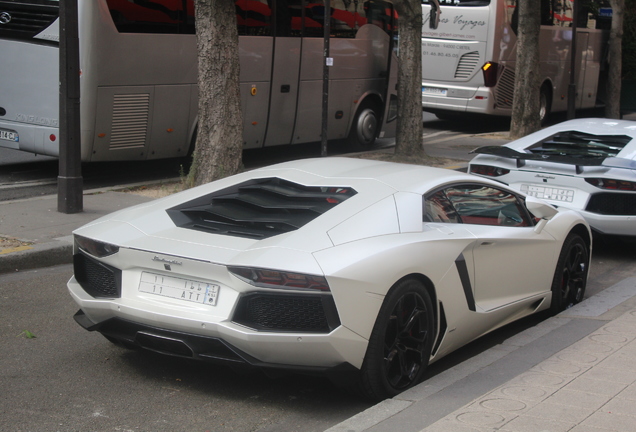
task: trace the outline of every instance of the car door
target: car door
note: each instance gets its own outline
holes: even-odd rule
[[[533,220],[525,208],[521,197],[506,189],[474,183],[452,185],[443,189],[443,193],[456,211],[458,221],[476,237],[472,251],[474,267],[473,290],[477,311],[490,311],[536,295],[549,290],[554,272],[555,239],[546,232],[535,233]]]

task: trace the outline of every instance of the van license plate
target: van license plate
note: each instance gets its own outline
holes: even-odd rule
[[[422,87],[422,94],[425,95],[429,95],[446,96],[447,94],[447,89],[443,88],[427,87]]]
[[[19,141],[18,133],[11,131],[0,129],[0,140],[4,140],[8,141],[17,142]]]

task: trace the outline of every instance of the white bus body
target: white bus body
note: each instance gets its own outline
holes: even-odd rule
[[[424,20],[422,35],[422,109],[435,113],[441,117],[454,113],[475,113],[504,116],[511,116],[515,76],[516,50],[516,0],[439,0],[441,13],[437,28],[430,28],[431,6],[435,0],[425,0],[422,5]],[[540,33],[540,71],[542,106],[542,115],[567,110],[568,103],[567,96],[570,79],[570,59],[572,32],[572,2],[568,0],[542,0],[542,23]],[[598,20],[592,19],[585,9],[585,19],[580,18],[577,30],[576,88],[577,92],[575,105],[577,109],[594,107],[597,103],[599,88],[607,32],[594,27],[607,27],[608,21],[602,17]],[[489,63],[492,69],[486,73],[483,69]],[[586,27],[580,28],[582,21],[586,21]]]
[[[193,0],[79,0],[81,123],[82,161],[142,160],[185,156],[190,150],[195,138],[197,121],[197,57]],[[293,0],[237,0],[236,4],[239,32],[240,80],[244,128],[244,149],[321,141],[323,51],[321,1]],[[51,156],[59,156],[59,37],[57,0],[0,1],[0,12],[6,22],[0,29],[0,146]],[[343,0],[332,0],[331,53],[334,65],[330,69],[328,139],[345,138],[361,124],[373,128],[376,136],[393,137],[396,122],[384,114],[395,95],[388,95],[397,65],[392,48],[395,14],[391,3],[380,0],[345,6]]]

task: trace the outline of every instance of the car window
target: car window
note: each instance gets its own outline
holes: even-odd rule
[[[522,227],[531,226],[527,213],[515,194],[492,187],[472,184],[449,187],[444,190],[445,195],[452,204],[462,223],[470,224],[500,226]]]
[[[460,222],[455,210],[443,191],[440,191],[424,199],[424,222],[456,223]]]

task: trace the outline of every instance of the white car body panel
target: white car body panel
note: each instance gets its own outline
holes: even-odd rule
[[[439,344],[431,359],[435,361],[468,342],[511,321],[549,307],[551,296],[550,287],[556,261],[566,237],[576,226],[590,232],[584,220],[574,212],[559,211],[539,233],[532,226],[523,228],[476,226],[465,224],[426,223],[422,221],[422,195],[441,186],[456,182],[476,182],[500,188],[500,183],[442,169],[344,158],[330,158],[291,162],[244,173],[104,217],[75,231],[76,235],[119,246],[119,253],[93,260],[121,271],[121,296],[117,298],[96,298],[88,294],[74,276],[68,283],[69,293],[91,323],[99,324],[114,318],[183,333],[221,339],[262,363],[303,367],[335,367],[343,362],[361,368],[376,318],[389,289],[404,277],[416,278],[432,286],[438,322],[443,308],[447,329],[439,329]],[[354,188],[357,193],[297,230],[258,240],[196,231],[176,226],[165,210],[254,178],[281,178],[307,186]],[[326,277],[341,325],[327,333],[258,330],[232,321],[240,297],[250,293],[285,293],[303,296],[302,290],[255,287],[230,272],[228,266],[272,269]],[[208,283],[219,286],[217,305],[212,306],[138,291],[142,272]],[[474,312],[467,308],[467,296],[455,263],[462,256],[476,305]]]

